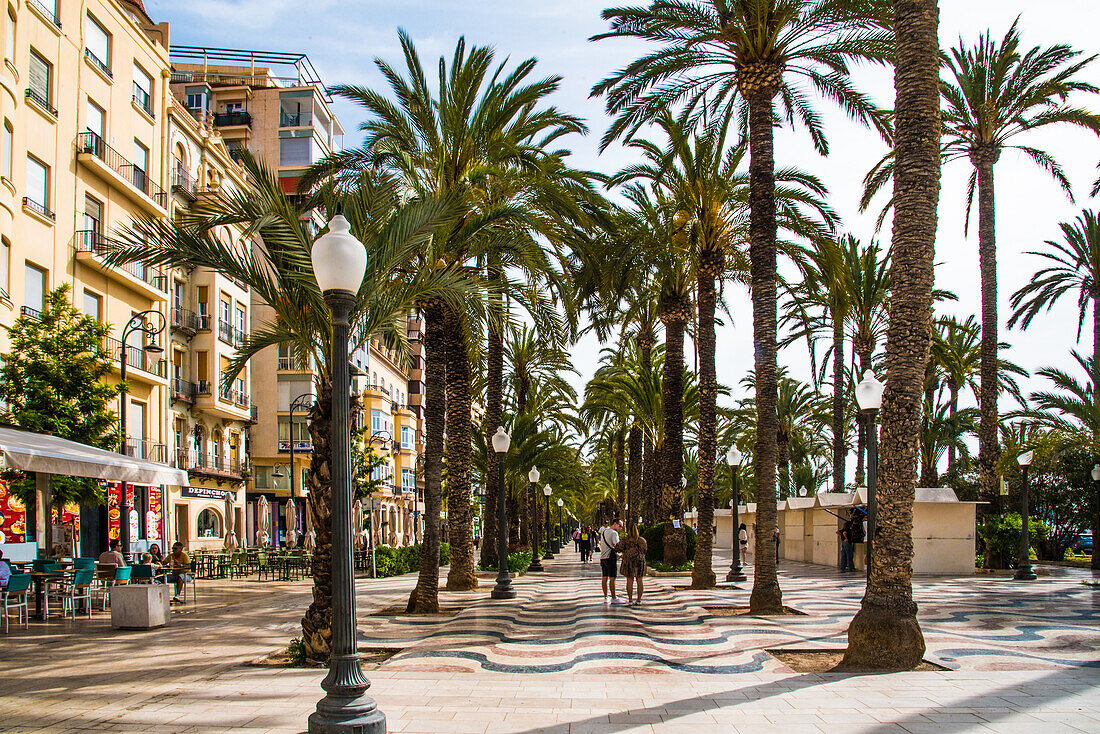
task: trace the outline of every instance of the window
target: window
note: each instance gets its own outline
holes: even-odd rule
[[[206,109],[206,95],[199,93],[188,93],[186,96],[186,106],[191,110],[196,110],[204,113]]]
[[[152,116],[153,114],[153,80],[151,76],[142,69],[139,65],[135,63],[133,73],[133,100],[146,112]]]
[[[215,510],[207,508],[201,511],[197,520],[197,531],[198,537],[205,538],[218,538],[222,537],[221,524],[221,519]]]
[[[86,101],[86,115],[85,127],[88,132],[92,132],[100,139],[105,138],[105,110],[89,98]]]
[[[110,34],[89,14],[86,18],[85,35],[86,46],[85,52],[92,62],[110,76],[110,57],[111,39]]]
[[[312,139],[308,137],[280,139],[280,153],[279,166],[305,166],[312,163],[311,150]]]
[[[406,490],[415,490],[416,486],[416,482],[415,471],[412,469],[402,468],[402,488]]]
[[[245,308],[238,306],[236,310],[237,323],[236,324],[238,339],[243,339],[248,330],[247,329],[247,325],[246,312]]]
[[[372,433],[376,433],[384,429],[383,428],[382,413],[377,410],[371,410],[371,429]]]
[[[41,105],[52,111],[50,90],[51,74],[52,69],[50,63],[32,49],[29,56],[28,96]]]
[[[37,312],[42,312],[44,305],[44,298],[46,290],[46,271],[29,262],[25,262],[24,305]]]
[[[48,209],[49,202],[48,197],[49,170],[47,166],[32,156],[28,156],[27,169],[26,197],[41,209]]]
[[[178,279],[173,279],[172,292],[172,305],[174,309],[181,310],[184,308],[184,290],[185,286],[183,281]]]
[[[0,240],[0,292],[4,298],[10,297],[10,263],[11,245],[6,237]]]
[[[149,149],[139,141],[134,140],[134,156],[133,185],[146,193],[149,181],[148,175],[149,165]]]
[[[16,22],[15,11],[9,7],[6,15],[5,24],[5,47],[4,54],[5,60],[14,65],[15,53],[16,31]]]
[[[11,181],[12,176],[13,160],[13,128],[11,123],[5,118],[3,128],[2,153],[2,161],[0,161],[0,174]]]
[[[102,321],[102,298],[93,292],[86,289],[83,292],[82,310],[83,314],[98,321]]]
[[[411,427],[407,426],[402,426],[401,431],[401,444],[402,448],[408,449],[412,448],[413,442],[413,431]]]
[[[101,202],[87,194],[85,200],[84,229],[97,235],[103,233],[103,207]]]

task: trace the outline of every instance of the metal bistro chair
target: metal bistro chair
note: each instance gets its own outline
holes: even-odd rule
[[[154,583],[154,570],[152,565],[146,564],[138,564],[133,566],[130,581],[131,583],[150,584]]]
[[[19,610],[18,620],[23,623],[24,628],[29,627],[29,614],[28,597],[32,579],[31,574],[14,574],[9,577],[8,585],[0,594],[0,609],[3,613],[5,632],[8,634],[11,610]]]
[[[95,559],[88,557],[79,557],[74,559],[71,567],[75,570],[88,569],[94,569],[95,565]]]
[[[95,582],[93,569],[80,569],[75,571],[71,579],[66,581],[61,588],[62,613],[64,617],[67,611],[74,620],[76,615],[76,604],[78,600],[84,601],[84,607],[89,618],[91,618],[93,602],[92,597],[92,590]]]
[[[105,612],[109,599],[109,591],[111,587],[118,585],[123,585],[128,583],[132,575],[133,567],[127,566],[119,566],[114,569],[114,573],[113,577],[105,580],[102,586],[97,588],[103,595],[102,608]]]

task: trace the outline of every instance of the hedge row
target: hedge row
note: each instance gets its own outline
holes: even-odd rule
[[[375,565],[377,578],[383,578],[401,575],[412,572],[418,572],[420,567],[421,545],[413,545],[395,548],[383,546],[375,548]],[[450,561],[449,543],[440,543],[440,566],[448,565]]]
[[[526,572],[532,561],[532,552],[528,549],[522,549],[509,552],[508,557],[509,572],[514,575]],[[483,571],[496,571],[497,567],[495,562],[490,562],[487,567],[479,565],[479,569]]]

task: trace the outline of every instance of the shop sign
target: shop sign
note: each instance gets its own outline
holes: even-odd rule
[[[235,501],[236,497],[236,493],[231,491],[204,487],[197,487],[185,486],[181,488],[181,497],[197,499],[202,499],[224,501],[227,495],[230,495]]]

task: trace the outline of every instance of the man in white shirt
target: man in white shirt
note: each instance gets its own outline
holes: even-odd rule
[[[602,574],[602,586],[606,604],[624,604],[616,597],[617,556],[615,548],[619,541],[619,530],[623,529],[620,519],[615,519],[609,526],[601,529],[599,533],[600,549],[600,562]]]

